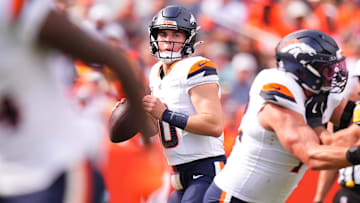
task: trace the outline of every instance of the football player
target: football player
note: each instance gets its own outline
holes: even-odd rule
[[[226,161],[223,143],[223,137],[224,123],[220,100],[220,91],[216,67],[209,59],[199,56],[189,57],[194,53],[198,31],[197,23],[192,13],[186,8],[179,6],[168,6],[157,13],[154,17],[149,28],[151,54],[159,60],[152,68],[149,78],[149,83],[151,94],[143,98],[144,106],[154,124],[154,134],[159,133],[168,163],[174,170],[171,180],[175,190],[171,193],[168,202],[202,202],[203,196],[206,190],[211,183],[213,178],[220,170]]]
[[[331,119],[336,124],[340,119],[335,115],[341,115],[336,108],[343,107],[343,100],[339,98],[338,94],[343,91],[347,80],[347,72],[344,57],[336,42],[327,34],[316,30],[302,30],[292,33],[283,38],[276,48],[277,69],[267,69],[260,72],[255,79],[250,91],[250,99],[247,110],[240,125],[238,138],[226,165],[222,171],[215,177],[204,198],[204,202],[254,202],[258,203],[265,202],[279,203],[285,201],[295,188],[309,166],[312,170],[339,168],[359,163],[360,159],[359,152],[359,147],[350,148],[355,142],[348,142],[345,146],[327,145],[321,145],[322,139],[329,134],[322,125]],[[337,132],[352,137],[358,142],[359,126],[351,130],[347,129]]]
[[[132,107],[132,111],[140,117],[145,117],[145,113],[140,95],[137,89],[138,85],[132,72],[131,67],[122,53],[115,51],[107,45],[91,38],[72,24],[63,16],[54,11],[52,1],[48,0],[0,0],[0,48],[1,52],[0,79],[0,203],[47,203],[76,202],[101,202],[103,197],[103,190],[96,190],[104,187],[99,172],[90,164],[86,161],[93,146],[92,138],[102,134],[101,128],[89,119],[81,116],[70,110],[69,103],[58,90],[48,62],[48,56],[52,54],[51,47],[88,62],[94,62],[108,65],[122,82]],[[145,122],[139,120],[141,126],[145,127]],[[69,170],[75,168],[76,172],[70,174]]]

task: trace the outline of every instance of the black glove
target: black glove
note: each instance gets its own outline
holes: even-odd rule
[[[322,119],[323,113],[324,113],[327,106],[327,101],[329,93],[322,93],[314,95],[307,100],[306,100],[305,104],[306,110],[306,116],[307,124],[313,128],[317,127],[322,125]]]

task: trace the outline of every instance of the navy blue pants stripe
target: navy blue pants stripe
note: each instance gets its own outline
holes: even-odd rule
[[[205,194],[204,198],[203,203],[220,203],[220,202],[221,195],[223,191],[213,182],[209,187]],[[229,202],[224,202],[227,203],[250,203],[239,199],[235,197],[231,197]],[[223,203],[223,201],[221,201],[221,203]]]
[[[66,187],[66,182],[67,178],[66,173],[61,174],[57,180],[48,188],[42,191],[24,195],[20,195],[8,197],[0,197],[0,203],[63,203],[66,195],[65,193]],[[90,176],[91,180],[91,185],[88,185],[89,188],[90,198],[88,203],[105,203],[105,186],[103,178],[101,173],[93,166],[89,165],[89,170],[88,172]]]
[[[0,203],[63,203],[63,201],[65,190],[65,185],[66,179],[64,174],[63,173],[48,189],[34,193],[24,195],[20,195],[12,197],[8,197],[4,198],[0,197]]]

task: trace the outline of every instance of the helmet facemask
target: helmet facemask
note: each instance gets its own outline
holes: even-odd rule
[[[183,7],[179,6],[169,6],[159,11],[158,15],[155,15],[149,27],[150,45],[150,51],[153,56],[162,61],[166,63],[171,63],[193,54],[195,50],[195,46],[200,43],[195,43],[199,28],[197,25],[194,15],[187,9]],[[164,51],[160,52],[159,47],[159,42],[157,39],[158,32],[163,29],[170,30],[181,30],[185,32],[186,38],[184,42],[166,41],[172,44],[172,51]],[[174,50],[175,44],[182,43],[182,46],[179,51],[175,52]]]
[[[171,46],[171,51],[160,51],[160,50],[154,53],[154,56],[161,61],[168,64],[181,59],[182,57],[183,59],[182,50],[184,46],[184,44],[183,42],[167,41],[159,41],[157,40],[153,43],[156,43],[156,46],[158,46],[158,43],[164,42],[171,43],[172,47]],[[182,44],[182,48],[178,51],[176,52],[175,53],[174,48],[176,44]]]
[[[345,57],[344,58],[337,62],[332,64],[324,65],[319,69],[321,73],[322,79],[322,85],[321,90],[324,91],[328,91],[332,93],[341,93],[344,89],[346,85],[347,81],[348,73],[346,68]]]
[[[185,32],[186,38],[187,39],[183,42],[171,41],[157,40],[157,35],[158,29],[151,31],[150,34],[150,50],[152,55],[161,61],[165,63],[172,63],[175,61],[179,60],[192,54],[196,45],[196,43],[194,46],[195,37],[197,33],[197,31],[193,31],[190,35],[188,32]],[[159,43],[161,43],[162,42],[171,43],[171,51],[160,51],[159,47]],[[176,44],[182,44],[181,48],[178,51],[174,51],[175,49]],[[173,29],[176,30],[178,29]]]

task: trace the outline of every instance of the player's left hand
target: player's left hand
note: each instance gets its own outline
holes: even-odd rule
[[[162,115],[166,108],[159,98],[156,97],[151,95],[147,95],[143,98],[143,102],[145,111],[152,115],[155,118],[159,120],[161,120]]]

